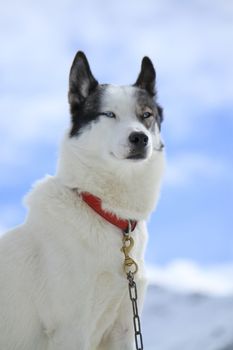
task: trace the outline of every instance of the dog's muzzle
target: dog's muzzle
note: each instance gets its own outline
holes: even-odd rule
[[[129,139],[130,149],[130,153],[127,158],[128,159],[145,159],[147,154],[147,148],[149,139],[147,135],[145,133],[141,132],[132,132],[129,136],[128,141]]]

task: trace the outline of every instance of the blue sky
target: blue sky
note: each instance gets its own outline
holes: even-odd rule
[[[167,168],[159,205],[149,222],[150,239],[147,251],[147,261],[152,264],[164,264],[179,258],[191,260],[204,265],[227,263],[233,261],[233,141],[233,4],[229,1],[171,1],[136,0],[111,2],[106,0],[98,1],[45,1],[36,2],[10,0],[1,5],[0,32],[0,171],[0,228],[1,232],[23,221],[26,212],[22,204],[22,198],[34,181],[48,173],[52,174],[55,170],[59,143],[65,128],[69,127],[69,116],[67,100],[67,86],[69,69],[74,55],[79,48],[86,52],[94,74],[99,81],[117,84],[129,84],[134,82],[138,74],[141,60],[144,55],[150,56],[156,66],[159,100],[165,111],[163,130],[167,156]]]

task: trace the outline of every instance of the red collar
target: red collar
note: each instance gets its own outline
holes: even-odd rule
[[[119,219],[116,215],[102,209],[101,200],[101,199],[87,192],[82,192],[81,195],[82,199],[96,212],[101,216],[107,221],[119,228],[125,232],[129,232],[129,221],[131,225],[131,231],[133,231],[137,225],[137,221],[133,220],[128,220],[120,218]]]

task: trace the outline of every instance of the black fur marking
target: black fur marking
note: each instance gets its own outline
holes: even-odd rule
[[[70,72],[69,81],[69,91],[68,95],[70,107],[71,116],[72,120],[72,127],[70,133],[70,137],[77,135],[83,127],[87,125],[91,122],[98,119],[99,115],[99,111],[100,101],[102,94],[105,88],[104,85],[99,85],[97,81],[94,77],[91,71],[87,58],[83,52],[79,51],[76,55],[73,61]]]
[[[136,83],[133,85],[145,90],[152,96],[156,95],[155,84],[156,76],[156,72],[152,63],[149,57],[145,56],[142,61],[141,66],[141,70],[136,82]]]
[[[90,93],[94,91],[98,84],[97,80],[94,77],[91,71],[87,58],[83,52],[79,51],[76,55],[73,61],[70,72],[69,79],[69,96],[68,94],[70,104],[73,102],[82,103],[87,97]]]
[[[94,92],[93,92],[84,100],[80,103],[76,103],[74,100],[70,105],[70,110],[72,118],[72,127],[70,133],[70,137],[77,136],[83,127],[87,126],[90,123],[98,119],[101,111],[100,110],[100,105],[102,96],[106,88],[106,85],[98,85]]]
[[[157,123],[160,131],[161,127],[161,125],[163,118],[163,110],[162,108],[151,95],[148,94],[146,90],[138,88],[136,91],[136,99],[137,101],[136,114],[140,122],[142,122],[148,129],[152,129],[153,131],[156,121]],[[150,117],[145,119],[142,117],[144,112],[148,111],[148,107],[152,112],[153,114],[154,115]]]
[[[161,129],[161,125],[164,119],[163,109],[157,102],[157,115],[156,117],[159,129],[160,131]]]
[[[72,125],[70,133],[70,137],[72,137],[79,134],[81,129],[90,123],[98,119],[100,114],[101,99],[107,85],[99,85],[92,73],[87,58],[83,52],[79,51],[76,55],[72,64],[69,79],[69,96],[70,109],[72,120]],[[156,102],[154,98],[156,94],[155,85],[156,73],[152,63],[148,57],[144,57],[141,66],[141,71],[136,82],[133,86],[135,87],[137,101],[136,112],[138,119],[149,129],[153,130],[156,122],[160,129],[163,118],[163,110]],[[143,113],[149,108],[153,112],[153,116],[146,119],[142,117]]]

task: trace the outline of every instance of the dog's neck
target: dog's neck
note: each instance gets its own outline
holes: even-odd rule
[[[88,192],[98,197],[102,200],[102,205],[103,209],[112,212],[118,216],[126,219],[141,220],[146,220],[153,210],[158,200],[161,178],[163,170],[163,154],[158,152],[151,157],[152,158],[141,163],[135,163],[129,166],[129,164],[122,169],[122,165],[110,170],[106,169],[105,164],[100,164],[93,159],[86,160],[79,155],[75,154],[69,149],[69,145],[65,144],[62,148],[61,157],[58,166],[57,176],[63,184],[72,189],[76,189],[81,192]]]

